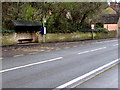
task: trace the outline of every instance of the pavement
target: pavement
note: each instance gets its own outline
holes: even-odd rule
[[[78,42],[69,42],[73,44],[66,44],[68,43],[68,42],[62,46],[63,42],[62,44],[56,43],[54,44],[57,44],[56,47],[52,47],[55,48],[60,48],[57,50],[52,50],[48,52],[45,51],[41,53],[38,51],[37,51],[38,53],[31,54],[21,55],[24,51],[21,49],[17,51],[11,51],[11,49],[6,49],[9,51],[3,51],[4,58],[0,60],[2,60],[2,66],[3,70],[0,71],[1,74],[2,72],[2,87],[5,88],[52,88],[50,89],[58,87],[61,85],[89,72],[101,66],[111,62],[117,59],[118,57],[118,40],[116,39],[106,39],[108,40],[98,41],[94,41],[91,43],[87,43],[81,44],[82,41]],[[18,51],[22,51],[17,54],[19,56],[14,56],[16,55],[11,53],[17,53]],[[42,47],[38,45],[38,46],[35,47],[35,50],[39,50],[37,47]],[[7,56],[9,52],[11,56]],[[51,47],[50,43],[49,42],[49,47]],[[25,45],[24,49],[26,47]],[[106,87],[109,88],[109,87],[110,86]]]

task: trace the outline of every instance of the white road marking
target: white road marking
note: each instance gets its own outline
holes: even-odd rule
[[[62,59],[64,57],[60,57],[52,59],[39,62],[29,64],[21,66],[15,67],[9,69],[1,70],[0,73],[1,73],[14,70],[23,68],[35,65],[39,64],[43,64],[43,63],[55,61],[59,59]],[[77,54],[82,54],[90,52],[99,50],[104,49],[107,47],[103,47],[101,48],[100,48],[92,50],[79,53]]]
[[[100,67],[96,69],[85,74],[81,76],[70,81],[64,84],[57,87],[55,88],[65,88],[81,80],[82,80],[87,77],[94,74],[99,71],[101,71],[101,70],[110,66],[116,63],[120,60],[120,58],[118,59],[117,59],[111,62]]]
[[[87,51],[85,51],[77,54],[82,54],[95,51],[103,49],[107,48],[106,47],[102,47],[102,48],[95,49]]]
[[[32,66],[45,63],[54,61],[62,59],[64,57],[59,57],[57,58],[56,58],[48,60],[38,62],[25,65],[12,68],[3,70],[0,71],[0,73],[2,73],[10,71],[19,69]]]
[[[90,52],[91,51],[85,51],[83,52],[77,54],[82,54]]]
[[[117,40],[112,40],[108,41],[98,42],[95,43],[101,43],[112,42],[119,41]]]
[[[120,44],[114,44],[116,45],[112,45],[114,46],[118,46]]]

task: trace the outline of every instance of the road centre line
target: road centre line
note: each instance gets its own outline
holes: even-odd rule
[[[100,67],[85,74],[81,76],[70,81],[64,84],[57,87],[55,88],[66,88],[79,81],[80,83],[80,79],[82,81],[84,79],[98,72],[99,72],[104,69],[114,64],[119,62],[120,58],[118,59],[117,59],[111,62]]]
[[[95,51],[105,49],[107,47],[101,47],[103,48],[99,48],[91,50],[78,53],[79,54],[85,54],[86,53]]]
[[[114,44],[116,45],[112,45],[114,46],[118,46],[120,44]]]
[[[0,73],[1,73],[14,70],[23,68],[35,65],[40,64],[46,63],[49,62],[58,60],[63,58],[64,57],[60,57],[52,59],[39,62],[29,64],[21,66],[15,67],[9,69],[1,70]],[[103,48],[94,49],[89,51],[85,51],[77,54],[82,54],[95,51],[103,49],[107,48],[106,47],[102,47]],[[13,56],[16,57],[21,56],[23,55],[15,55],[17,56]]]
[[[19,69],[32,66],[45,63],[54,61],[62,59],[64,57],[60,57],[56,58],[43,61],[38,62],[25,65],[21,66],[15,67],[9,69],[1,70],[0,73],[2,73],[10,71]]]

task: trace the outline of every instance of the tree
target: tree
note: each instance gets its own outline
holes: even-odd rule
[[[90,23],[91,22],[96,22],[96,18],[97,18],[101,15],[101,11],[105,9],[107,7],[107,3],[101,2],[15,2],[4,2],[2,6],[3,8],[3,27],[7,29],[11,29],[10,20],[33,20],[38,21],[42,23],[42,21],[43,17],[47,18],[46,28],[47,26],[47,32],[54,33],[66,33],[79,31],[79,29],[84,28],[86,28]],[[69,19],[67,15],[67,14],[69,13],[70,17]],[[49,13],[50,9],[52,11],[50,15]]]

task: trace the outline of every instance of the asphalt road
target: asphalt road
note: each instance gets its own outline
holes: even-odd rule
[[[95,42],[105,41],[110,40],[114,40],[114,38],[110,38],[112,39],[100,39],[90,40],[78,41],[66,42],[62,42],[46,43],[26,43],[14,45],[7,46],[3,46],[2,49],[3,50],[0,50],[1,53],[2,51],[2,59],[6,59],[7,58],[21,56],[25,55],[29,55],[38,53],[49,52],[56,50],[61,50],[74,47],[79,46],[79,47],[85,45],[89,44],[89,45]],[[1,56],[0,58],[1,60]]]
[[[113,67],[106,71],[91,79],[77,86],[76,88],[102,88],[100,87],[105,88],[118,88],[118,67],[120,67],[120,64],[119,66],[117,65]]]
[[[82,46],[75,47],[62,50],[55,51],[49,52],[39,53],[31,55],[27,55],[19,57],[14,57],[7,58],[2,60],[2,65],[3,69],[0,73],[2,73],[2,84],[3,88],[55,88],[65,83],[82,75],[99,67],[112,61],[117,59],[118,57],[118,41],[116,40],[109,40],[111,41],[98,42]]]

